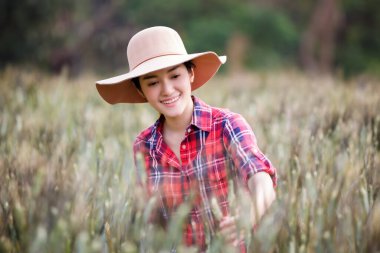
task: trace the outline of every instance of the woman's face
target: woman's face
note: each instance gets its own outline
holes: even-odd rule
[[[194,74],[193,70],[188,70],[184,64],[181,64],[176,66],[167,68],[153,72],[147,74],[139,77],[142,92],[145,97],[151,106],[157,110],[160,113],[164,115],[166,119],[172,118],[177,119],[183,117],[186,119],[192,114],[193,106],[193,102],[191,98],[191,84],[194,79]]]

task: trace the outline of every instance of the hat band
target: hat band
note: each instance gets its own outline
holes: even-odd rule
[[[130,72],[131,71],[134,70],[141,65],[146,62],[159,57],[174,55],[183,55],[185,54],[173,53],[167,53],[169,54],[164,54],[157,56],[152,57],[145,60],[136,65],[135,67],[131,68]]]

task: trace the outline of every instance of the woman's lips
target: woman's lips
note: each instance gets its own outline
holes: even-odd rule
[[[178,95],[178,96],[171,98],[163,100],[161,100],[161,103],[166,104],[164,105],[169,105],[176,102],[180,97],[180,95]]]

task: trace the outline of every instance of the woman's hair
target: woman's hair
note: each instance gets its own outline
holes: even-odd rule
[[[141,87],[139,80],[139,77],[136,77],[131,79],[132,82],[139,91],[142,92]],[[183,63],[187,69],[189,71],[190,71],[194,68],[196,67],[194,63],[191,60]]]

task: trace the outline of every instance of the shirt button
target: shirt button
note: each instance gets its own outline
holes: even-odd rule
[[[191,131],[190,127],[187,131],[189,134]]]
[[[182,145],[182,149],[186,149],[186,145]]]
[[[253,151],[255,154],[258,153],[258,149],[256,148],[254,148]]]

